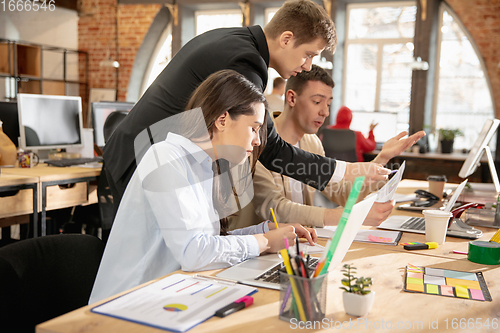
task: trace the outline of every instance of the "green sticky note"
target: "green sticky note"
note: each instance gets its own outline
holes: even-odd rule
[[[412,284],[423,285],[423,279],[408,277],[407,278],[407,284]]]
[[[455,289],[457,297],[464,298],[469,298],[469,294],[467,288],[463,286],[458,285],[454,287],[456,288]]]

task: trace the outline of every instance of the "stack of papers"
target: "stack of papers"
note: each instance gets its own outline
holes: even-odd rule
[[[375,230],[360,229],[357,233],[354,239],[355,242],[373,243],[397,246],[401,237],[403,232],[397,231]],[[336,230],[336,226],[328,226],[323,228],[315,228],[319,238],[332,238]]]

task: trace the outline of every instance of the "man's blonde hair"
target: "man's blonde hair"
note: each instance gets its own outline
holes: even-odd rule
[[[318,38],[324,39],[327,49],[334,53],[337,43],[336,30],[333,22],[323,7],[309,0],[295,0],[285,2],[282,7],[278,10],[269,23],[265,26],[264,30],[267,36],[273,39],[278,38],[284,31],[290,31],[294,34],[295,40],[295,46],[311,42]]]

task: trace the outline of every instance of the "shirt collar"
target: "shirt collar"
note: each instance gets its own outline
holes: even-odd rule
[[[270,58],[268,46],[266,38],[262,28],[258,25],[254,26],[248,27],[249,30],[253,36],[255,40],[257,45],[257,49],[264,60],[266,64],[267,68],[269,65]]]
[[[201,164],[208,159],[211,164],[212,160],[210,156],[197,145],[190,140],[180,135],[170,132],[169,132],[166,138],[166,142],[178,145],[184,149],[187,153],[187,155],[192,156],[197,162]]]

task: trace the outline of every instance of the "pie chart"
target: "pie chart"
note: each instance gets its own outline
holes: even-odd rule
[[[174,303],[175,304],[168,304],[163,307],[164,309],[164,310],[172,312],[180,312],[186,310],[188,307],[186,305],[182,304],[178,304]]]

